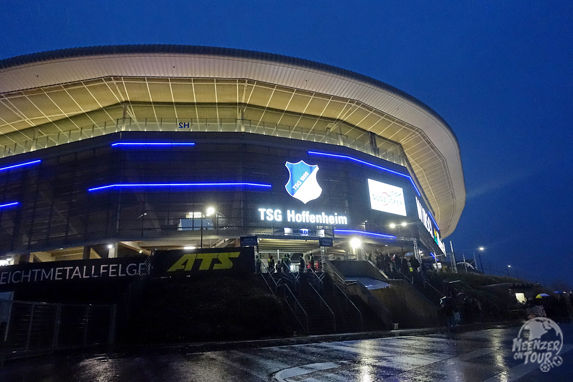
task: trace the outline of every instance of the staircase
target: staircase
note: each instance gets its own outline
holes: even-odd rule
[[[349,296],[324,273],[316,273],[311,271],[300,275],[300,286],[298,298],[309,317],[309,332],[313,334],[336,333],[382,330],[386,328],[380,320],[362,300],[355,296]]]
[[[320,334],[383,330],[387,328],[367,305],[358,296],[350,296],[331,280],[327,274],[310,270],[304,273],[276,273],[268,274],[264,266],[260,275],[271,291],[283,299],[293,314],[294,318],[299,322],[301,329],[309,334]]]

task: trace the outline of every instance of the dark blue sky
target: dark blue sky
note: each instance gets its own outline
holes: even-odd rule
[[[71,47],[117,44],[186,44],[238,48],[282,54],[317,61],[351,70],[380,80],[411,94],[438,112],[452,127],[460,144],[467,191],[466,206],[456,232],[445,240],[448,247],[451,239],[456,251],[471,257],[474,249],[481,245],[486,248],[482,258],[487,267],[504,273],[509,263],[523,277],[548,284],[560,279],[573,287],[573,203],[569,194],[573,184],[573,4],[570,0],[543,1],[353,1],[186,1],[154,2],[144,6],[134,1],[87,1],[1,0],[0,5],[0,59],[37,52]]]

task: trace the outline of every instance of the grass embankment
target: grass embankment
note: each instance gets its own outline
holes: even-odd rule
[[[154,280],[145,286],[139,308],[130,318],[126,342],[142,344],[174,343],[201,341],[259,339],[267,337],[288,336],[293,332],[289,320],[290,315],[283,307],[280,300],[261,287],[253,276],[239,278],[222,277],[167,279]]]

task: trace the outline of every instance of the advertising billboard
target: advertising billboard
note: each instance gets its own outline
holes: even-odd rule
[[[219,248],[201,249],[190,252],[183,250],[159,250],[155,252],[154,261],[154,273],[158,276],[182,276],[208,274],[244,274],[253,273],[255,269],[255,256],[253,247],[238,247],[236,248]]]

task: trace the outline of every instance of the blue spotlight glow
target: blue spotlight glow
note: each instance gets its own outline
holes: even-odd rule
[[[123,146],[148,146],[146,147],[153,146],[163,147],[180,146],[193,146],[196,144],[192,142],[117,142],[111,144],[112,147]]]
[[[41,160],[33,160],[35,161],[31,161],[13,165],[5,167],[0,168],[0,171],[2,171],[20,167],[37,164],[41,162]]]
[[[308,151],[308,155],[315,155],[331,157],[343,159],[353,161],[365,165],[384,171],[397,175],[404,177],[409,179],[419,197],[421,195],[419,191],[412,178],[407,174],[393,170],[368,162],[352,157],[344,155],[328,153],[312,151]]]
[[[354,230],[343,230],[335,229],[334,232],[336,234],[350,235],[354,235],[369,236],[377,238],[390,239],[395,240],[396,238],[395,236],[389,235],[370,232]]]
[[[271,188],[271,185],[267,184],[263,184],[243,182],[221,182],[217,183],[136,183],[116,184],[112,184],[88,189],[89,192],[98,191],[106,189],[117,188],[149,188],[172,187],[179,187],[183,188],[198,187],[208,188],[219,187],[244,187],[242,186],[250,187]]]
[[[0,204],[0,208],[5,208],[13,206],[15,206],[19,205],[19,202],[10,202],[12,203]]]

